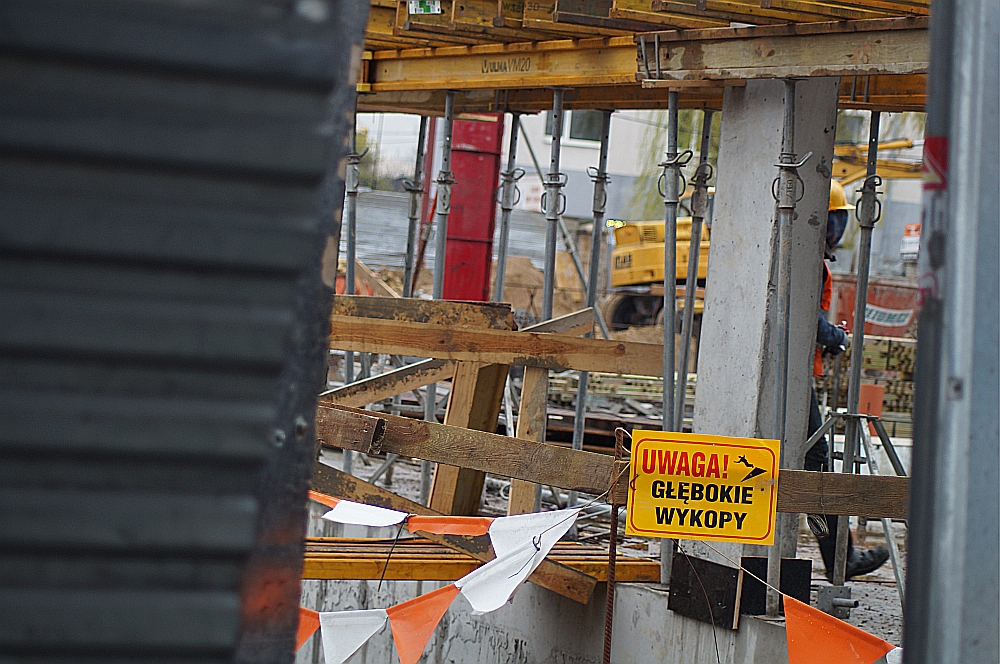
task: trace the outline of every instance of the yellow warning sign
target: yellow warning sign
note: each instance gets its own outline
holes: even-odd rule
[[[632,431],[633,439],[627,507],[626,533],[632,535],[768,545],[773,544],[776,509],[780,442],[775,440],[652,431]]]

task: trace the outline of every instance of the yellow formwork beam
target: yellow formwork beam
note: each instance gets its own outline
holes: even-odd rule
[[[647,87],[675,87],[701,81],[725,81],[765,78],[833,76],[912,75],[925,73],[930,59],[926,18],[866,21],[663,32],[658,65],[652,38],[645,38],[645,59],[640,59],[634,37],[619,37],[413,49],[374,52],[367,82],[373,92],[483,89],[500,90],[531,88],[634,85],[640,78]],[[870,103],[871,94],[858,102]]]
[[[636,48],[632,37],[602,38],[423,49],[413,49],[388,52],[376,51],[373,55],[370,84],[373,91],[541,88],[553,86],[587,86],[635,83],[636,67]]]

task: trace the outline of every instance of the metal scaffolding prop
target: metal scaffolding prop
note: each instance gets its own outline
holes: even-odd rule
[[[451,188],[454,183],[454,176],[450,169],[454,119],[454,92],[448,91],[445,98],[444,131],[442,145],[442,164],[437,179],[436,205],[434,219],[435,245],[435,261],[433,279],[432,297],[436,300],[441,300],[443,293],[445,264],[447,241],[447,226],[450,209]],[[426,506],[430,499],[433,465],[429,460],[423,460],[421,467],[420,490],[420,502]],[[424,401],[424,420],[437,422],[437,397],[436,382],[426,386]]]
[[[552,125],[550,163],[548,175],[545,181],[545,190],[542,201],[546,222],[546,233],[544,263],[543,288],[542,321],[552,318],[554,295],[556,248],[556,241],[559,224],[565,203],[565,198],[561,191],[566,183],[566,175],[560,172],[561,142],[564,118],[563,103],[564,90],[557,88],[553,91],[553,98],[551,115]]]
[[[688,257],[688,264],[684,294],[684,303],[678,363],[678,384],[674,397],[675,431],[682,431],[686,404],[686,389],[692,333],[701,243],[702,227],[708,207],[708,183],[712,176],[712,168],[709,161],[713,115],[713,111],[704,111],[699,150],[699,163],[693,179],[693,190],[691,198],[691,227]]]
[[[798,161],[794,146],[796,84],[794,79],[785,81],[784,116],[781,152],[777,166],[779,170],[773,193],[777,203],[778,241],[778,270],[775,347],[777,387],[776,396],[776,411],[773,436],[781,441],[781,460],[780,467],[784,467],[784,457],[787,446],[786,423],[790,314],[791,308],[792,248],[792,226],[796,204],[802,195],[802,182],[797,171],[812,156],[811,151]],[[777,617],[780,612],[780,594],[775,590],[780,584],[781,552],[781,521],[776,521],[775,526],[775,543],[768,551],[766,608],[768,617]]]
[[[588,170],[594,183],[593,192],[591,250],[589,269],[589,277],[584,284],[587,292],[586,305],[596,311],[597,287],[601,256],[601,247],[604,241],[604,218],[607,198],[606,189],[608,180],[607,165],[612,111],[605,110],[602,114],[601,136],[598,163],[596,168],[592,167]],[[585,433],[589,372],[580,372],[578,377],[572,445],[573,449],[582,450]],[[568,506],[573,507],[577,504],[578,496],[577,492],[571,491],[568,497]],[[598,322],[603,323],[603,319],[598,317]]]
[[[350,152],[347,156],[347,167],[345,177],[345,186],[346,248],[345,294],[352,295],[356,293],[356,271],[357,203],[360,181],[360,163],[368,149],[361,153],[357,152],[356,110],[354,111],[352,124]],[[346,351],[344,355],[344,384],[354,383],[354,352]],[[342,469],[349,474],[353,472],[353,452],[344,450],[342,457]]]
[[[407,180],[404,185],[409,195],[407,242],[404,266],[403,281],[403,297],[412,297],[415,258],[417,250],[419,222],[422,198],[426,193],[423,188],[423,175],[425,156],[425,148],[429,118],[421,115],[418,137],[413,180]]]
[[[867,174],[856,210],[856,214],[860,228],[858,251],[857,276],[852,343],[854,350],[851,354],[848,385],[847,415],[857,415],[859,405],[868,286],[871,252],[871,240],[874,226],[881,216],[881,207],[876,196],[876,189],[881,183],[881,178],[876,174],[880,113],[876,111],[871,114],[867,169]],[[849,519],[838,519],[836,554],[833,575],[833,585],[840,586],[844,585],[846,574]],[[860,430],[858,417],[850,417],[846,420],[842,469],[843,473],[853,473]],[[887,540],[892,534],[886,534]]]

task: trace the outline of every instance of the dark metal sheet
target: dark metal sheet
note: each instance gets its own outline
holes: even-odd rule
[[[20,661],[79,661],[292,662],[297,617],[308,471],[314,455],[314,401],[324,376],[331,292],[321,281],[321,263],[335,261],[344,183],[337,177],[353,119],[354,79],[368,4],[360,0],[299,3],[274,0],[14,0],[0,4],[0,456],[0,651]]]

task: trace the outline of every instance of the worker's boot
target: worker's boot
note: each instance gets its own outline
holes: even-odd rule
[[[887,547],[881,545],[862,553],[855,549],[851,549],[849,557],[846,572],[846,578],[850,579],[859,576],[865,575],[873,572],[883,565],[889,557],[889,551]]]

